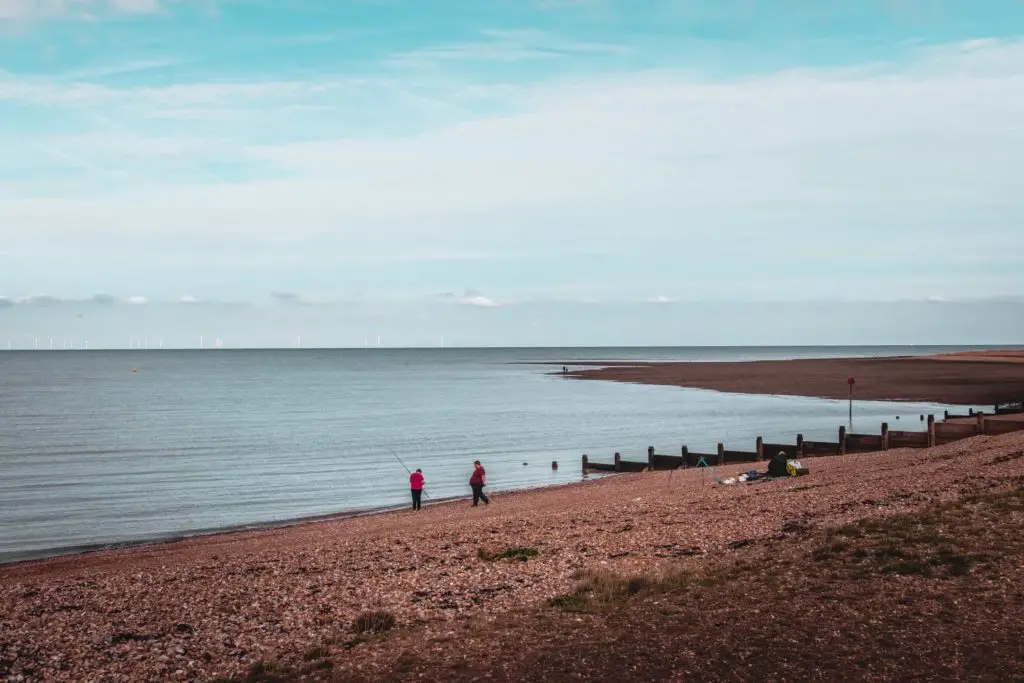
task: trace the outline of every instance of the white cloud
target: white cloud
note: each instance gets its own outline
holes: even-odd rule
[[[648,303],[665,304],[674,302],[674,299],[664,295],[660,295],[648,299]]]
[[[147,303],[147,298],[137,295],[133,295],[126,298],[124,302],[133,305],[143,305]]]
[[[426,68],[435,67],[450,61],[515,63],[525,61],[554,59],[572,54],[621,53],[629,52],[625,46],[608,43],[566,40],[548,32],[537,30],[488,30],[482,32],[482,40],[471,42],[442,44],[396,55],[391,60],[391,64],[400,66]]]
[[[505,305],[504,303],[481,295],[477,295],[473,296],[469,296],[458,299],[458,303],[469,306],[488,308],[496,308]]]
[[[187,295],[183,295],[179,298],[179,302],[185,304],[193,304],[198,302],[195,296]]]
[[[66,302],[66,300],[52,295],[40,294],[42,295],[30,295],[19,300],[18,303],[30,306],[52,306],[61,304]]]
[[[108,12],[131,14],[150,13],[160,10],[160,0],[0,0],[0,20],[28,20],[58,18],[66,18],[87,19],[95,17],[97,13]]]
[[[903,277],[907,296],[922,298],[947,286],[941,268],[957,267],[966,295],[1016,290],[1024,237],[1017,227],[1024,218],[1018,178],[1024,157],[1024,43],[990,42],[925,49],[910,65],[880,65],[859,69],[789,71],[718,83],[670,70],[488,89],[448,83],[438,96],[461,111],[484,99],[515,114],[451,120],[405,136],[367,135],[345,129],[346,136],[291,144],[245,138],[248,122],[269,107],[333,103],[345,114],[346,94],[366,85],[368,79],[192,85],[127,89],[59,85],[0,78],[0,98],[74,110],[79,106],[116,114],[133,130],[66,138],[22,136],[30,144],[47,145],[82,163],[47,161],[71,177],[0,186],[0,233],[6,250],[26,263],[34,253],[60,258],[50,245],[89,251],[96,269],[137,257],[156,270],[196,263],[218,268],[305,267],[332,259],[348,262],[414,260],[440,254],[473,254],[484,260],[506,252],[524,257],[561,253],[558,270],[570,282],[607,278],[611,291],[629,280],[635,302],[654,292],[698,291],[714,278],[716,295],[796,296],[806,289],[809,268],[827,271],[816,295],[879,297]],[[589,248],[606,255],[679,259],[672,267],[627,274],[609,266],[601,275],[578,276],[576,255]],[[233,115],[197,132],[146,134],[143,128],[166,111],[202,110],[227,106]],[[0,159],[8,178],[42,174],[40,156],[23,146]],[[215,183],[197,167],[240,166],[251,169],[254,162],[267,171],[257,180]],[[482,280],[468,280],[521,301],[520,294]],[[309,113],[298,110],[289,127],[301,130]],[[773,261],[791,264],[781,273],[762,264]],[[689,276],[697,287],[685,289],[678,282]],[[864,268],[890,272],[866,278]],[[118,183],[105,176],[119,169]],[[854,280],[840,271],[855,268]]]

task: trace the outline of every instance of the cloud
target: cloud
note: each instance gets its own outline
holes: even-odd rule
[[[1017,181],[1024,153],[1024,46],[1013,40],[929,47],[902,61],[854,68],[790,70],[715,81],[686,70],[658,69],[607,75],[569,75],[533,84],[509,81],[488,85],[453,76],[429,80],[431,102],[421,102],[422,88],[385,75],[329,76],[309,81],[200,82],[164,87],[70,86],[11,76],[0,80],[0,96],[50,114],[97,110],[129,127],[74,138],[27,131],[0,158],[0,174],[17,182],[0,183],[0,235],[12,262],[32,263],[42,253],[69,282],[131,263],[164,279],[162,291],[175,291],[182,268],[194,267],[218,274],[207,294],[219,298],[253,296],[261,277],[327,292],[404,286],[416,274],[416,297],[469,281],[519,302],[556,291],[566,282],[590,282],[606,290],[576,293],[642,301],[653,292],[700,292],[715,281],[713,296],[778,298],[816,296],[883,298],[896,291],[919,300],[956,282],[963,297],[1021,290],[1024,210]],[[257,127],[268,107],[336,106],[336,122],[297,141],[282,138],[279,129],[306,131],[317,115],[302,109],[286,127]],[[165,113],[209,111],[226,117],[193,125],[146,128]],[[436,254],[480,254],[479,264],[424,265],[424,258]],[[410,96],[402,108],[373,106],[388,85]],[[60,150],[103,171],[99,172],[31,149],[32,144]],[[200,168],[211,168],[228,182],[213,182]],[[975,238],[963,240],[963,226],[970,224]],[[249,291],[233,288],[244,274]],[[770,263],[797,264],[779,272]]]
[[[55,296],[48,295],[42,294],[44,295],[31,295],[21,299],[18,303],[28,306],[34,306],[45,307],[54,306],[66,303],[66,300]]]
[[[11,300],[5,297],[0,297],[0,309],[5,309],[14,307],[15,303]]]
[[[648,299],[648,303],[663,304],[673,303],[674,299],[664,295],[660,295],[652,298]]]
[[[295,292],[279,291],[270,292],[270,297],[272,301],[280,305],[302,307],[327,304],[332,303],[339,303],[336,301],[332,301],[328,299],[315,299]]]
[[[0,21],[7,20],[71,19],[91,19],[104,13],[121,14],[146,14],[158,11],[161,6],[160,0],[0,0]]]
[[[179,302],[185,304],[193,304],[198,302],[194,296],[188,295],[183,295],[179,298]]]
[[[481,295],[474,296],[469,296],[458,299],[458,303],[463,305],[486,308],[495,308],[504,306],[506,304]]]
[[[87,298],[67,298],[44,294],[39,295],[30,295],[17,299],[9,300],[14,304],[38,307],[50,307],[79,304],[110,305],[118,303],[118,299],[108,294],[96,294]]]
[[[423,48],[393,56],[389,61],[392,65],[419,68],[436,67],[446,62],[458,61],[478,64],[486,62],[514,63],[535,60],[548,60],[575,54],[594,54],[598,53],[621,54],[629,51],[626,47],[618,44],[568,40],[554,34],[534,29],[524,30],[495,30],[481,31],[481,40],[461,43],[450,43]]]
[[[126,298],[125,303],[132,305],[143,305],[147,304],[147,298],[137,295],[133,295]]]

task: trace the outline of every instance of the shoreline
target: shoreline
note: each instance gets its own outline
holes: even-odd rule
[[[870,357],[737,361],[534,361],[516,364],[530,365],[583,367],[588,369],[570,371],[565,377],[572,379],[611,381],[649,385],[666,385],[730,393],[761,395],[799,396],[829,399],[846,399],[845,377],[839,370],[851,366],[868,367],[872,364],[899,364],[905,367],[920,367],[920,363],[940,363],[942,368],[967,365],[984,368],[979,377],[1008,366],[1019,371],[1021,391],[1015,396],[1024,396],[1024,351],[1000,348],[981,351],[965,351],[927,356]],[[386,515],[400,512],[407,507],[403,503],[251,523],[244,523],[193,530],[175,531],[127,541],[61,547],[14,553],[8,559],[0,558],[0,569],[67,558],[79,558],[147,548],[186,544],[197,540],[242,535],[315,524],[334,523],[358,517]],[[814,386],[801,371],[809,366],[832,368],[832,375],[844,377],[842,391],[818,394],[807,393]],[[855,400],[904,401],[936,402],[951,405],[981,405],[981,401],[965,403],[903,395],[877,397],[870,392],[879,390],[870,386],[866,392],[860,381],[856,387]],[[554,489],[582,484],[586,480],[552,485],[543,484],[495,491],[503,495],[524,491]],[[769,368],[772,382],[788,382],[788,391],[761,383],[765,373],[748,372],[752,369]],[[449,497],[430,502],[427,507],[469,499],[467,495]],[[903,376],[897,373],[888,383],[903,383]],[[736,373],[739,369],[748,371],[736,384]],[[551,372],[551,376],[563,376],[561,372]],[[599,478],[600,473],[591,473],[590,477]]]
[[[31,551],[32,557],[14,557],[10,559],[0,559],[0,574],[6,568],[67,558],[78,558],[107,553],[115,553],[149,546],[158,547],[218,536],[227,536],[280,529],[303,525],[335,522],[358,517],[387,514],[405,509],[397,506],[384,506],[376,508],[370,508],[263,522],[259,522],[166,533],[138,539],[119,542],[90,544]],[[448,498],[433,504],[458,500],[458,498]]]
[[[854,377],[853,400],[929,402],[948,405],[989,407],[1024,400],[1024,350],[997,350],[921,356],[869,357],[743,361],[680,361],[676,362],[570,361],[545,365],[561,365],[572,368],[566,375],[557,371],[548,374],[579,380],[594,380],[711,390],[729,393],[807,397],[841,400],[851,397],[847,377]]]
[[[56,567],[61,564],[88,561],[102,562],[116,557],[142,555],[162,552],[188,551],[193,547],[229,544],[235,541],[245,541],[263,534],[296,530],[323,525],[338,525],[352,520],[382,518],[401,515],[409,511],[409,505],[385,506],[264,522],[213,528],[191,532],[172,532],[167,535],[109,544],[99,544],[40,552],[38,556],[0,560],[0,586],[7,580],[7,574],[47,566]],[[586,485],[611,477],[611,473],[589,472],[578,481],[557,484],[528,486],[491,491],[487,495],[502,497],[572,488]],[[472,500],[472,495],[446,497],[424,502],[423,510],[450,506]]]

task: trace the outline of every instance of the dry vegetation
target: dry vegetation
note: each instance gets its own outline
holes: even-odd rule
[[[0,568],[0,678],[11,680],[379,681],[418,680],[564,681],[731,680],[1019,680],[1024,674],[1024,655],[1018,641],[1024,604],[1024,434],[982,437],[934,449],[811,460],[808,478],[715,488],[704,472],[652,473],[611,478],[580,486],[499,496],[485,511],[461,503],[428,508],[418,515],[395,514]]]

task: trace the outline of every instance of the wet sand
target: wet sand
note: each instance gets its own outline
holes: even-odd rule
[[[799,396],[845,399],[849,396],[848,377],[855,377],[854,399],[866,400],[916,401],[958,405],[987,407],[1024,400],[1024,351],[987,351],[922,357],[860,358],[738,362],[622,363],[572,363],[573,367],[593,366],[569,372],[571,378],[696,388],[736,393]]]

